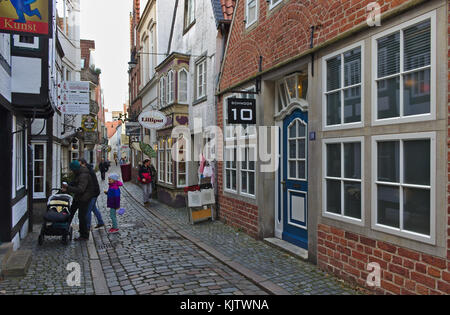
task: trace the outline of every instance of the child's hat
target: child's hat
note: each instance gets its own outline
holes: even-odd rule
[[[114,181],[118,181],[120,179],[119,175],[118,175],[114,173],[113,173],[109,175],[108,178],[114,180]]]

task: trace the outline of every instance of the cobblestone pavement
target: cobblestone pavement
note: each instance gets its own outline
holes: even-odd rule
[[[43,246],[39,246],[37,241],[40,231],[40,226],[36,225],[31,233],[22,242],[20,250],[27,249],[32,251],[32,259],[30,267],[26,277],[22,278],[8,279],[0,282],[0,295],[4,294],[11,295],[57,295],[61,294],[68,295],[89,295],[94,294],[93,283],[91,273],[90,262],[86,243],[71,242],[67,246],[62,244],[61,237],[56,237],[46,236]],[[68,277],[74,269],[66,270],[67,266],[73,262],[79,263],[81,269],[80,286],[69,286],[67,282]],[[70,277],[71,281],[75,279]],[[73,223],[76,224],[76,219]]]
[[[126,210],[125,214],[119,218],[119,226],[120,232],[116,234],[107,234],[105,229],[96,230],[93,234],[108,288],[111,294],[118,295],[150,294],[155,295],[167,294],[188,295],[204,295],[208,294],[221,295],[262,295],[267,293],[205,252],[199,249],[189,241],[181,237],[159,220],[153,216],[142,206],[136,202],[126,190],[122,188],[121,204]],[[99,198],[104,220],[108,222],[106,206],[106,197],[103,193]]]
[[[238,264],[269,280],[292,294],[355,294],[359,292],[329,275],[312,264],[302,261],[217,221],[200,223],[195,225],[188,224],[186,209],[175,209],[154,201],[148,209],[141,205],[141,188],[133,183],[125,183],[122,192],[122,206],[127,210],[123,216],[118,216],[120,232],[116,234],[107,234],[110,222],[109,211],[106,207],[106,196],[102,193],[98,200],[98,206],[108,227],[92,231],[93,240],[88,243],[71,242],[67,247],[62,244],[60,237],[46,237],[43,247],[37,244],[40,227],[36,226],[33,232],[22,243],[21,249],[30,249],[33,253],[31,266],[26,278],[12,279],[0,281],[0,294],[99,294],[126,295],[142,294],[199,295],[213,294],[222,295],[263,295],[268,293],[250,281],[229,264],[222,262],[176,232],[180,230],[198,239],[218,252],[228,260]],[[70,287],[66,281],[70,272],[66,268],[70,262],[77,262],[81,268],[81,285]],[[163,222],[166,218],[170,220],[170,226]],[[96,221],[93,215],[93,227]],[[100,182],[103,187],[107,182]]]
[[[257,274],[269,280],[291,293],[297,295],[345,295],[358,294],[362,291],[348,285],[341,280],[320,270],[317,266],[296,258],[261,241],[257,240],[226,225],[219,221],[198,223],[192,226],[188,221],[186,209],[175,209],[153,200],[150,206],[150,210],[168,219],[182,229],[218,251],[233,261],[253,271]],[[140,202],[142,191],[140,187],[132,183],[126,183],[124,188]]]

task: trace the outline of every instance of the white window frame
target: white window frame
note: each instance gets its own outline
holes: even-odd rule
[[[155,48],[154,41],[154,30],[153,25],[149,31],[149,54],[150,52],[149,59],[149,78],[150,80],[153,78],[155,71],[155,54],[154,56],[155,51],[154,46]]]
[[[293,120],[287,129],[287,160],[288,166],[287,164],[288,169],[287,172],[288,178],[289,180],[302,181],[307,181],[308,179],[308,123],[304,122],[302,119],[298,118]],[[303,139],[304,137],[305,143],[305,158],[299,158],[298,155],[298,148],[296,145],[296,158],[290,158],[290,153],[289,140],[293,140],[297,142],[299,140]],[[292,162],[290,161],[294,161],[297,163],[302,161],[305,162],[305,176],[304,178],[296,177],[295,178],[290,176],[289,167],[289,162]],[[297,123],[297,121],[305,126],[305,136],[303,137],[298,137],[297,134],[294,138],[290,138],[289,133],[289,129],[292,125]],[[298,170],[296,167],[297,175],[298,177]]]
[[[259,11],[259,0],[245,0],[245,25],[247,29],[249,27],[258,21]],[[254,20],[250,21],[249,20],[249,15],[250,1],[254,1],[255,11],[255,16]]]
[[[229,145],[224,147],[224,191],[227,192],[237,194],[238,192],[238,181],[237,176],[239,176],[238,167],[238,162],[239,161],[234,161],[236,166],[235,168],[229,167],[231,168],[227,168],[227,151],[230,150],[236,150],[236,156],[235,154],[236,160],[237,160],[238,148],[234,145]],[[236,189],[232,189],[232,183],[233,183],[232,178],[232,176],[233,170],[236,174]],[[230,182],[231,180],[230,186],[231,188],[228,188],[228,183],[226,179],[226,172],[230,170]],[[229,162],[233,163],[233,160]]]
[[[183,68],[178,71],[178,92],[177,90],[178,98],[178,103],[182,104],[186,104],[188,103],[189,79],[189,74],[187,70]],[[181,87],[181,74],[184,73],[186,74],[186,89],[187,90],[183,91],[186,95],[186,99],[184,100],[181,99],[182,90]]]
[[[46,143],[32,143],[33,151],[33,158],[32,156],[33,162],[33,198],[41,199],[46,198],[46,174],[47,162],[46,164],[47,158],[47,151],[46,153],[47,148]],[[43,177],[42,175],[43,181],[43,192],[35,192],[35,181],[34,181],[37,176],[35,176],[35,162],[42,162],[43,164]],[[43,146],[43,159],[41,160],[36,160],[35,157],[36,146]],[[54,153],[57,155],[57,152]]]
[[[39,49],[39,37],[34,37],[30,35],[30,37],[33,37],[34,39],[33,43],[26,43],[20,42],[20,35],[13,35],[13,42],[15,47],[18,47],[32,49]],[[28,36],[27,34],[26,36]]]
[[[322,216],[328,218],[345,222],[361,226],[365,226],[365,196],[364,191],[365,176],[364,171],[365,153],[365,142],[364,137],[350,137],[346,138],[337,138],[323,139],[322,142]],[[350,217],[344,215],[344,191],[342,187],[344,181],[354,182],[361,184],[361,219]],[[345,143],[360,143],[361,147],[361,180],[353,179],[349,179],[345,178],[345,169],[344,152],[343,148]],[[341,182],[341,214],[337,214],[328,212],[326,207],[327,203],[327,189],[326,187],[327,179],[338,180]],[[341,144],[341,174],[340,178],[331,177],[327,176],[327,144]]]
[[[168,78],[168,89],[167,87],[168,93],[168,104],[172,104],[175,100],[175,77],[174,72],[173,70],[169,70],[167,78]]]
[[[171,153],[171,147],[169,147],[169,142],[173,141],[169,139],[168,138],[165,142],[165,176],[166,178],[165,183],[168,184],[173,184],[172,180],[173,176],[173,162]]]
[[[322,127],[324,131],[359,128],[364,127],[364,94],[365,86],[364,82],[365,76],[364,66],[365,68],[364,59],[365,52],[363,40],[352,45],[347,46],[337,51],[327,55],[322,58],[322,79],[323,77],[322,86]],[[356,48],[361,48],[361,83],[344,87],[345,78],[344,55],[345,53]],[[344,113],[345,109],[344,98],[344,91],[359,86],[361,90],[361,106],[360,110],[361,114],[361,121],[357,122],[347,123],[344,122]],[[341,57],[341,87],[332,91],[327,91],[327,62],[328,60],[338,56],[339,54]],[[327,125],[327,94],[335,93],[336,92],[340,92],[341,108],[341,124]],[[289,97],[288,91],[287,93],[287,97]]]
[[[389,135],[372,136],[372,141],[372,225],[372,229],[391,234],[410,239],[426,243],[435,245],[436,241],[436,153],[436,132],[426,132],[422,133],[416,133]],[[402,230],[403,222],[403,200],[402,187],[413,187],[428,189],[420,185],[405,184],[403,178],[404,173],[403,166],[404,165],[403,146],[402,142],[406,140],[430,140],[430,228],[430,236],[425,235],[405,230]],[[400,187],[400,215],[399,213],[400,228],[395,228],[377,223],[378,211],[377,184]],[[377,180],[378,176],[378,162],[377,158],[378,154],[378,142],[382,142],[386,141],[400,141],[400,162],[399,167],[400,183],[381,182]]]
[[[15,163],[15,184],[16,192],[24,188],[25,188],[25,181],[26,183],[25,175],[27,167],[26,164],[26,136],[25,132],[18,123],[16,118],[16,126],[15,131],[16,133],[14,137],[15,145],[14,149],[15,155],[14,153]]]
[[[282,0],[270,0],[269,9],[270,10],[277,6],[284,1]]]
[[[158,181],[160,182],[164,182],[165,170],[165,162],[164,164],[165,158],[165,141],[164,139],[160,139],[158,146]]]
[[[433,11],[391,28],[372,37],[372,126],[384,125],[432,120],[436,119],[436,60],[437,49],[436,36],[437,30],[436,15],[436,11]],[[387,79],[391,77],[400,77],[399,89],[400,117],[378,119],[378,99],[377,95],[378,67],[378,49],[377,40],[381,38],[392,34],[400,31],[400,72],[394,75],[382,78]],[[404,62],[403,50],[404,52],[403,30],[410,27],[425,21],[430,18],[431,34],[431,64],[427,67],[404,71]],[[404,96],[403,75],[416,72],[421,69],[427,69],[430,68],[430,113],[407,116],[403,116],[404,104]]]
[[[198,100],[207,96],[206,90],[207,86],[207,82],[206,78],[207,74],[207,58],[203,58],[202,60],[197,63],[196,64],[196,99]],[[202,66],[202,73],[201,71],[202,77],[202,82],[200,82],[200,66]],[[202,88],[202,94],[199,93],[200,88]]]
[[[195,22],[195,0],[185,0],[186,2],[184,10],[184,24],[183,29],[186,30]]]
[[[256,199],[256,192],[257,188],[256,173],[257,148],[256,144],[251,144],[244,146],[238,146],[237,149],[238,149],[237,154],[238,160],[236,163],[236,168],[239,162],[239,166],[236,171],[236,174],[239,178],[239,194],[246,197]],[[249,176],[252,172],[255,179],[254,182],[254,194],[247,192],[243,192],[242,189],[243,185],[242,184],[242,174],[247,172],[247,190],[249,190],[249,182],[250,184]],[[247,163],[251,161],[250,156],[250,149],[254,149],[255,169],[251,170],[248,168],[243,168],[245,152],[242,152],[248,150],[249,156],[248,154],[248,159]]]

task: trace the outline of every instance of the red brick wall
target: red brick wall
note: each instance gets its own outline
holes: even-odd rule
[[[256,28],[251,28],[247,32],[244,21],[245,17],[244,0],[238,3],[229,41],[220,86],[220,91],[255,74],[259,71],[259,55],[263,56],[263,70],[272,67],[309,49],[310,45],[311,26],[322,25],[315,33],[314,40],[314,46],[325,42],[350,29],[366,21],[367,15],[366,11],[367,5],[374,0],[353,0],[331,1],[324,0],[318,1],[292,0],[281,5],[268,13],[268,3],[264,0],[259,0],[259,14]],[[411,0],[377,0],[383,13]]]
[[[385,294],[450,294],[450,264],[448,260],[432,256],[419,252],[402,248],[385,242],[375,240],[326,225],[318,224],[318,263],[319,267],[344,279],[367,287],[366,283],[369,273],[366,268],[369,263],[376,262],[381,266],[381,288],[374,289],[376,293]]]
[[[85,59],[84,68],[89,68],[90,62],[90,50],[93,49],[95,50],[95,41],[91,40],[83,40],[83,38],[80,42],[81,58],[84,59]]]

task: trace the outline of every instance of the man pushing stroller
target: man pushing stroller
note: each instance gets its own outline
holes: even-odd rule
[[[79,238],[76,238],[75,241],[87,241],[89,238],[89,231],[88,227],[87,216],[89,209],[89,205],[92,198],[96,197],[96,193],[94,183],[87,167],[80,165],[79,161],[71,161],[69,168],[75,174],[75,179],[73,183],[69,185],[63,185],[62,190],[63,193],[75,193],[71,211],[72,218],[78,208],[78,213],[80,234]]]

